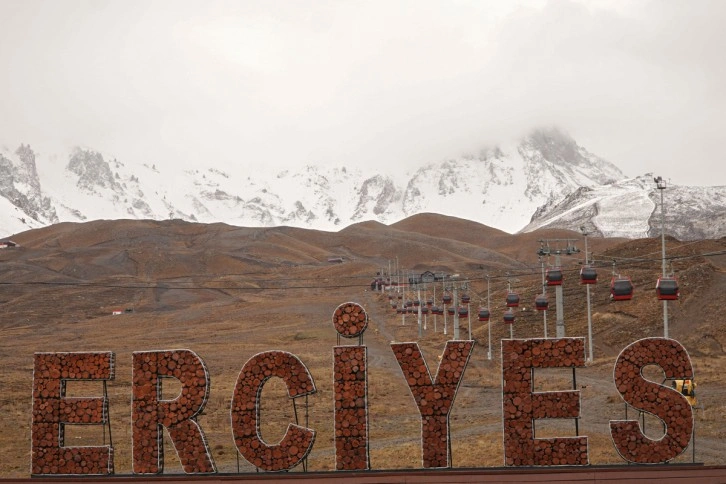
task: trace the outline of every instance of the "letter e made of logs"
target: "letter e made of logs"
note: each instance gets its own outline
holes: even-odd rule
[[[33,401],[31,435],[31,475],[101,475],[114,474],[112,445],[78,447],[66,446],[65,437],[65,425],[108,425],[108,402],[105,390],[105,381],[114,379],[114,354],[110,352],[80,353],[34,353],[33,389]],[[66,382],[80,380],[94,381],[99,380],[104,381],[104,396],[89,398],[66,398]]]
[[[585,436],[540,439],[535,438],[534,425],[536,419],[555,418],[580,418],[580,390],[548,392],[533,392],[534,370],[540,368],[571,368],[584,367],[584,338],[552,339],[502,340],[502,387],[504,452],[505,466],[587,465],[589,461],[588,452],[588,440]]]

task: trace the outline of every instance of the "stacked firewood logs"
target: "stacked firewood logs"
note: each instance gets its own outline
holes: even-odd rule
[[[209,391],[209,374],[201,358],[190,350],[171,350],[169,351],[137,352],[133,353],[133,395],[132,410],[133,432],[133,472],[140,474],[153,474],[162,472],[164,463],[160,424],[167,428],[185,473],[212,473],[216,471],[209,449],[201,429],[194,419],[205,407]],[[161,400],[163,378],[173,377],[179,380],[181,384],[181,393],[174,400]]]
[[[65,424],[102,425],[108,424],[108,403],[106,397],[84,398],[65,398],[66,380],[110,380],[114,378],[114,354],[109,352],[101,353],[35,353],[34,358],[32,444],[31,473],[35,475],[66,474],[113,474],[113,450],[111,446],[65,447],[64,428]]]
[[[647,338],[635,342],[624,349],[617,359],[614,370],[614,378],[617,389],[627,403],[641,411],[646,411],[660,418],[665,426],[665,435],[659,440],[651,440],[643,434],[637,420],[611,421],[611,432],[614,444],[620,455],[629,462],[644,463],[659,463],[666,462],[680,455],[689,445],[693,428],[693,416],[691,407],[685,397],[676,391],[660,384],[645,380],[641,375],[642,368],[648,365],[657,365],[662,368],[667,379],[693,379],[693,372],[689,356],[684,348],[675,340],[660,338]]]
[[[535,439],[534,430],[534,419],[547,418],[579,418],[580,398],[579,390],[537,393],[532,392],[533,369],[538,368],[563,368],[584,366],[584,338],[563,338],[556,339],[502,340],[503,410],[505,464],[509,466],[544,465],[586,465],[588,461],[587,437]]]
[[[473,341],[448,341],[436,375],[436,379],[433,383],[430,374],[417,343],[392,343],[391,346],[421,414],[421,423],[423,458],[423,468],[449,467],[451,463],[449,448],[449,417],[458,387],[468,362],[473,346]]]
[[[334,410],[335,426],[336,470],[360,470],[369,468],[367,401],[367,354],[365,346],[336,346],[334,350],[334,390],[335,406]]]
[[[231,409],[232,417],[232,428],[235,444],[243,457],[257,468],[269,471],[278,471],[287,470],[297,465],[306,458],[312,447],[315,437],[315,431],[298,425],[290,424],[286,433],[277,445],[268,445],[260,436],[259,412],[261,391],[265,382],[272,377],[279,377],[286,383],[289,397],[294,398],[311,394],[316,392],[312,377],[303,363],[293,354],[282,351],[267,351],[253,356],[242,368],[234,389]]]
[[[363,307],[356,303],[351,302],[342,304],[335,309],[333,316],[333,323],[336,330],[341,336],[352,338],[361,335],[366,329],[368,322],[367,315]]]
[[[336,470],[368,470],[370,466],[368,439],[367,390],[367,351],[365,346],[355,345],[353,346],[337,346],[333,348],[334,372],[334,418],[335,426]],[[338,305],[333,314],[333,326],[338,334],[346,338],[352,338],[362,335],[368,324],[368,318],[363,306],[353,302]]]

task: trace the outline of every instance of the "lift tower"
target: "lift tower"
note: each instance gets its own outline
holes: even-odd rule
[[[565,327],[563,305],[563,300],[562,277],[560,255],[571,255],[580,252],[574,244],[572,239],[548,239],[544,240],[540,240],[540,247],[537,254],[541,256],[555,255],[555,268],[559,268],[560,272],[560,280],[557,282],[547,277],[547,285],[555,285],[556,307],[556,338],[562,338],[566,336]],[[565,248],[556,248],[562,246],[564,242]]]

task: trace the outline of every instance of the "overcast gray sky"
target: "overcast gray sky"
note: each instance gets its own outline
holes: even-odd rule
[[[723,117],[726,110],[726,1],[640,0],[482,1],[328,1],[48,0],[0,0],[0,144],[13,148],[23,141],[45,154],[80,144],[118,157],[121,161],[190,164],[209,159],[230,170],[318,163],[383,166],[434,161],[519,135],[535,127],[556,125],[569,132],[583,147],[617,164],[629,177],[655,171],[675,184],[726,185]]]

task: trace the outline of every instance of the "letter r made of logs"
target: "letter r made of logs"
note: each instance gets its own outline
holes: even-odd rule
[[[114,474],[112,445],[76,447],[65,446],[65,425],[108,425],[108,402],[105,392],[103,397],[83,398],[66,398],[66,381],[99,380],[105,381],[114,379],[114,354],[110,352],[86,353],[34,353],[32,425],[31,430],[31,474],[36,475],[99,475]]]
[[[216,473],[216,469],[203,432],[195,418],[204,409],[209,395],[210,383],[209,373],[202,359],[191,350],[179,349],[177,350],[134,352],[132,363],[132,469],[135,474],[158,474],[163,472],[164,460],[162,440],[162,427],[166,428],[186,474]],[[165,378],[176,378],[181,384],[180,394],[172,400],[163,400],[162,383]]]
[[[540,368],[569,368],[584,367],[584,338],[562,338],[552,339],[502,340],[502,379],[504,454],[506,466],[516,466],[588,465],[588,438],[583,436],[563,438],[536,439],[534,431],[535,419],[549,419],[580,418],[580,390],[541,392],[534,392],[534,370]]]
[[[451,466],[449,418],[456,394],[473,349],[474,341],[451,340],[447,342],[435,378],[431,378],[430,372],[417,343],[413,342],[401,343],[392,343],[391,346],[421,415],[422,462],[424,468],[443,468]]]

